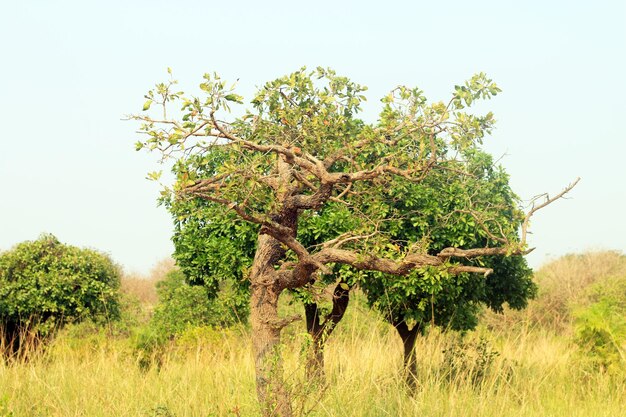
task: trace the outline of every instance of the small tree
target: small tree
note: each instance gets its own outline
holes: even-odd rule
[[[10,250],[0,254],[0,333],[5,354],[12,355],[21,353],[24,342],[29,339],[34,341],[51,336],[56,330],[66,324],[88,318],[101,322],[116,318],[119,316],[118,293],[120,282],[120,270],[107,255],[95,251],[62,244],[53,235],[43,235],[37,240],[20,243]]]
[[[334,290],[331,311],[322,319],[316,302],[312,301],[306,305],[308,329],[313,338],[313,352],[309,362],[310,376],[322,375],[323,366],[323,348],[326,340],[345,313],[349,300],[349,289],[357,284],[365,291],[370,305],[375,308],[395,327],[403,341],[405,366],[411,383],[416,372],[414,345],[417,337],[428,324],[460,330],[472,329],[477,323],[477,315],[484,304],[499,312],[505,302],[515,308],[523,308],[528,298],[534,295],[535,287],[531,279],[531,272],[522,256],[503,256],[464,261],[464,265],[490,267],[494,271],[485,278],[463,274],[452,274],[437,268],[416,270],[402,277],[392,276],[378,272],[363,273],[344,267],[338,269],[339,282]],[[408,244],[417,244],[433,255],[446,248],[455,246],[488,247],[503,241],[515,242],[523,215],[518,208],[518,199],[509,188],[508,177],[501,167],[494,167],[491,156],[475,149],[467,149],[462,151],[462,159],[448,165],[446,169],[433,172],[421,182],[390,187],[381,206],[376,207],[377,213],[387,213],[379,228],[393,240],[392,250],[406,249]],[[317,219],[331,222],[328,226],[304,227],[299,234],[303,241],[313,241],[311,234],[325,228],[333,234],[347,226],[334,220],[334,215],[323,214]],[[500,229],[498,236],[491,234],[486,223],[497,224]]]
[[[249,272],[251,320],[258,395],[264,415],[292,416],[291,399],[283,380],[280,333],[282,329],[299,317],[279,317],[277,300],[284,290],[304,288],[323,274],[330,274],[334,265],[348,265],[359,270],[377,271],[396,276],[406,275],[415,270],[436,269],[453,275],[467,272],[488,274],[493,270],[485,266],[467,265],[458,260],[526,253],[526,230],[530,216],[538,209],[560,197],[571,188],[531,209],[524,219],[520,241],[510,241],[497,224],[485,224],[486,230],[499,238],[497,246],[480,247],[452,246],[433,254],[415,241],[400,247],[380,226],[387,218],[383,202],[390,189],[423,181],[433,172],[444,169],[459,157],[459,151],[477,147],[493,125],[493,115],[476,116],[463,111],[477,99],[490,97],[501,90],[482,73],[461,86],[457,86],[449,102],[428,104],[420,90],[398,86],[384,100],[384,107],[377,124],[368,124],[357,118],[365,88],[326,69],[319,68],[309,74],[305,69],[265,84],[252,101],[253,111],[230,121],[224,121],[221,113],[234,103],[241,103],[243,98],[216,75],[205,74],[201,88],[206,94],[202,99],[174,91],[175,81],[160,84],[148,93],[144,111],[157,103],[162,109],[162,116],[136,115],[147,138],[137,143],[137,149],[146,148],[176,159],[177,181],[171,190],[179,198],[197,198],[218,203],[225,212],[230,211],[259,228],[255,255]],[[354,221],[354,227],[314,247],[306,247],[298,237],[299,219],[316,214],[331,205],[345,205]],[[213,155],[220,155],[223,164],[215,167]],[[196,169],[205,156],[208,170]],[[467,207],[470,212],[481,213],[479,208]]]
[[[524,218],[518,207],[518,199],[508,186],[508,177],[501,167],[495,167],[489,154],[473,149],[463,153],[462,163],[457,163],[457,170],[436,172],[420,183],[409,185],[402,198],[391,198],[388,211],[392,214],[383,226],[396,242],[419,242],[427,247],[429,253],[436,254],[448,247],[485,247],[496,246],[500,243],[518,241],[517,232]],[[479,259],[468,259],[461,262],[466,265],[489,267],[494,271],[484,278],[467,274],[452,274],[438,268],[428,268],[413,272],[401,278],[379,273],[370,273],[370,277],[358,281],[367,294],[370,305],[376,308],[395,327],[403,341],[405,366],[411,383],[416,372],[415,341],[428,325],[457,330],[468,330],[476,327],[478,314],[484,304],[496,311],[502,311],[504,302],[516,309],[525,307],[528,299],[535,295],[536,287],[532,281],[532,273],[522,256],[489,256]],[[498,225],[498,234],[492,233],[489,225]]]

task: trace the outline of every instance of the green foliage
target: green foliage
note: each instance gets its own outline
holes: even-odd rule
[[[210,289],[204,286],[188,284],[181,270],[175,269],[166,275],[166,279],[157,283],[157,290],[159,301],[154,310],[153,315],[148,325],[136,335],[135,347],[139,354],[140,366],[145,367],[161,360],[160,355],[168,341],[187,338],[194,339],[200,337],[193,329],[210,328],[224,328],[247,322],[248,313],[247,293],[241,293],[241,288],[229,280],[220,281],[217,293],[211,294]]]
[[[383,158],[392,167],[416,172],[424,168],[434,149],[430,143],[435,138],[442,157],[448,151],[473,148],[494,127],[493,115],[477,116],[463,111],[476,100],[490,98],[501,90],[483,74],[476,75],[463,86],[456,89],[447,105],[441,102],[428,103],[421,90],[404,86],[395,87],[384,100],[378,124],[369,125],[356,117],[360,110],[366,88],[324,67],[310,71],[303,68],[295,72],[263,85],[251,101],[253,108],[231,122],[223,122],[223,127],[232,135],[260,146],[278,145],[293,149],[296,154],[309,154],[321,160],[360,142],[359,149],[350,149],[349,156],[353,165],[340,158],[332,167],[333,172],[375,168]],[[166,115],[174,113],[181,121],[161,123],[147,114],[133,117],[143,122],[141,129],[146,137],[135,147],[161,152],[165,158],[172,156],[176,158],[177,182],[165,194],[176,193],[204,178],[219,178],[219,187],[211,187],[212,196],[226,201],[243,203],[250,213],[271,213],[279,207],[270,184],[263,180],[272,170],[275,160],[272,149],[258,151],[234,140],[231,146],[215,146],[214,137],[225,137],[216,131],[216,112],[230,112],[230,104],[244,102],[235,92],[235,84],[229,84],[216,74],[205,74],[201,83],[202,97],[194,97],[173,90],[177,82],[171,79],[149,91],[146,98]],[[356,207],[376,201],[381,194],[353,193],[345,197]],[[224,212],[229,212],[228,203],[217,205]],[[372,183],[362,185],[369,189]]]
[[[501,167],[494,167],[491,156],[476,149],[468,149],[461,152],[462,158],[446,170],[437,171],[418,184],[401,184],[391,189],[389,199],[383,200],[377,209],[387,213],[387,220],[382,227],[391,237],[391,251],[405,250],[416,244],[422,251],[435,254],[448,247],[481,247],[496,246],[503,241],[518,242],[517,232],[523,218],[518,206],[518,199],[509,187],[508,176]],[[463,274],[453,275],[446,268],[422,268],[403,277],[389,276],[379,273],[362,274],[354,279],[366,292],[370,304],[395,324],[404,321],[422,326],[429,324],[457,330],[473,329],[478,321],[478,315],[484,304],[496,312],[501,312],[505,303],[515,309],[525,308],[528,300],[536,295],[536,286],[532,281],[532,272],[522,256],[492,256],[462,262],[466,265],[489,267],[494,271],[485,278],[478,275]]]
[[[190,326],[203,326],[226,327],[246,322],[248,313],[248,307],[246,295],[241,293],[239,288],[228,280],[221,281],[217,298],[210,297],[206,287],[189,285],[186,281],[183,273],[178,270],[174,270],[167,275],[165,280],[157,283],[157,292],[159,296],[159,302],[155,308],[152,320],[153,324],[167,334],[172,335],[178,334]]]
[[[220,283],[228,281],[233,285],[240,287],[237,291],[247,292],[248,282],[245,277],[253,258],[258,227],[240,219],[232,213],[224,213],[218,205],[198,199],[184,200],[164,201],[173,218],[175,224],[173,239],[175,250],[173,256],[180,268],[191,284],[204,285],[207,289],[207,296],[216,297],[220,288]]]
[[[113,263],[109,257],[96,251],[62,244],[53,235],[42,235],[38,240],[23,242],[7,252],[0,254],[0,319],[6,344],[12,341],[13,350],[19,347],[19,338],[25,336],[46,337],[67,323],[77,322],[88,318],[100,324],[119,317],[118,291],[120,283],[120,274],[119,267]]]
[[[587,289],[586,300],[587,304],[574,309],[574,316],[575,340],[594,365],[610,372],[617,372],[626,370],[626,276],[612,277],[591,286]]]
[[[409,252],[435,253],[447,247],[471,248],[503,245],[501,241],[516,242],[522,217],[517,196],[510,190],[507,173],[477,146],[494,127],[493,114],[474,115],[465,111],[478,100],[489,99],[502,91],[482,72],[455,88],[448,103],[428,101],[420,89],[399,85],[381,100],[383,104],[378,123],[372,126],[357,118],[366,88],[322,67],[309,72],[305,68],[265,84],[251,101],[253,108],[227,126],[229,133],[263,146],[276,144],[307,152],[319,160],[345,149],[347,156],[332,166],[334,172],[373,168],[385,160],[398,169],[419,170],[441,157],[446,163],[432,168],[422,180],[411,182],[400,176],[378,181],[353,183],[343,202],[330,201],[316,209],[299,213],[297,239],[308,249],[347,233],[370,236],[345,247],[396,260]],[[281,207],[269,182],[276,156],[269,152],[255,152],[235,142],[230,146],[211,146],[212,113],[230,110],[229,103],[242,103],[242,98],[234,93],[234,88],[215,74],[205,74],[200,88],[207,96],[200,98],[172,92],[176,81],[159,84],[146,97],[165,108],[170,102],[179,102],[182,121],[160,130],[149,117],[138,117],[148,137],[139,146],[177,157],[173,170],[177,180],[173,188],[164,192],[162,200],[174,218],[175,258],[190,282],[205,284],[211,297],[216,295],[221,281],[230,280],[247,292],[246,276],[252,261],[259,227],[242,220],[230,207],[211,198],[240,203],[249,214],[263,217]],[[462,262],[467,265],[492,267],[495,271],[488,278],[446,272],[449,266],[422,269],[400,278],[377,273],[364,273],[342,265],[332,265],[333,274],[323,276],[317,287],[328,285],[339,278],[350,286],[359,285],[367,293],[370,303],[393,322],[431,323],[453,329],[473,329],[483,303],[500,312],[505,303],[519,310],[537,292],[524,258],[516,256]],[[219,178],[219,186],[212,187],[210,198],[179,198],[185,188],[207,178]],[[320,291],[312,286],[297,293],[310,302],[310,290]],[[368,144],[350,150],[355,142]]]

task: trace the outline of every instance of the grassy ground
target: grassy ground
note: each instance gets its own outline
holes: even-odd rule
[[[457,341],[449,335],[433,334],[418,345],[421,374],[420,386],[414,394],[404,388],[399,372],[402,345],[382,322],[376,322],[373,329],[367,330],[361,321],[367,313],[356,311],[348,317],[343,330],[329,345],[327,367],[329,387],[310,387],[302,377],[302,371],[297,365],[301,337],[295,330],[288,345],[288,380],[296,394],[297,406],[305,410],[312,408],[311,416],[595,416],[626,416],[626,379],[590,371],[580,364],[576,349],[560,337],[539,332],[494,335],[483,329],[469,336],[476,341],[481,334],[499,354],[485,369],[478,369],[474,358],[481,353],[471,347],[461,355],[468,355],[469,361],[461,361],[456,375],[450,375],[452,367],[442,352]],[[68,337],[59,337],[45,355],[27,363],[0,366],[0,416],[198,416],[257,416],[252,359],[246,333],[232,332],[222,335],[207,331],[169,349],[162,367],[142,371],[127,341],[95,337],[79,342]],[[471,375],[485,371],[484,376],[476,378]]]
[[[533,309],[509,321],[489,315],[481,327],[461,341],[453,334],[432,333],[417,344],[421,383],[414,393],[406,388],[400,371],[402,347],[396,332],[355,302],[329,343],[326,356],[327,387],[311,386],[299,364],[305,337],[302,323],[296,323],[287,329],[285,351],[287,362],[286,375],[298,409],[312,416],[543,416],[626,417],[626,373],[606,373],[588,365],[568,332],[538,325],[528,318]],[[225,332],[199,328],[189,332],[165,351],[161,366],[142,370],[131,339],[69,329],[61,334],[44,353],[30,361],[10,364],[0,363],[0,417],[123,416],[161,417],[258,416],[249,335],[244,328]]]

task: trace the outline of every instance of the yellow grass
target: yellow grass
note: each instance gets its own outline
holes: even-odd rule
[[[499,354],[483,378],[471,384],[471,376],[478,370],[472,362],[460,373],[450,377],[443,351],[456,343],[455,335],[434,332],[418,341],[419,388],[413,393],[404,386],[401,368],[402,345],[394,330],[358,302],[352,303],[345,318],[330,339],[326,353],[327,386],[317,386],[305,380],[302,366],[302,346],[306,339],[303,323],[292,324],[285,332],[286,379],[294,395],[295,407],[311,416],[389,416],[454,417],[459,416],[626,417],[626,375],[602,373],[586,365],[568,333],[551,326],[542,326],[534,317],[538,314],[550,315],[553,308],[561,308],[575,298],[582,281],[592,282],[599,277],[623,272],[624,256],[604,252],[594,257],[573,257],[566,263],[557,263],[538,273],[544,295],[523,314],[505,316],[487,315],[481,328],[467,335],[466,340],[486,339]],[[250,336],[245,328],[227,331],[197,330],[183,336],[178,343],[168,347],[161,366],[142,371],[131,339],[106,337],[100,334],[80,338],[70,329],[61,333],[45,352],[28,362],[0,363],[0,417],[107,417],[114,416],[161,417],[258,416]],[[548,298],[550,285],[556,285],[556,291],[568,291],[569,296],[555,304]]]
[[[420,388],[413,394],[404,387],[399,369],[401,365],[401,344],[393,330],[378,320],[365,327],[363,320],[373,315],[357,308],[353,310],[328,346],[327,357],[328,387],[313,387],[304,378],[298,360],[303,337],[297,324],[290,330],[286,350],[286,374],[298,408],[311,411],[312,416],[600,416],[626,416],[626,378],[590,372],[579,365],[575,349],[564,338],[540,332],[495,335],[483,330],[470,334],[468,338],[487,337],[499,353],[490,372],[479,384],[471,384],[461,376],[450,380],[444,375],[442,351],[452,342],[452,336],[438,333],[419,341]],[[254,387],[254,378],[249,336],[245,332],[231,331],[222,333],[210,332],[209,337],[197,339],[187,338],[185,343],[171,347],[161,368],[142,371],[128,341],[94,338],[81,341],[71,340],[67,333],[58,338],[44,354],[26,363],[0,365],[0,416],[43,416],[47,417],[92,416],[162,416],[191,417],[258,415]]]
[[[571,308],[581,301],[584,296],[584,289],[590,285],[608,278],[618,276],[626,276],[626,256],[616,251],[601,251],[567,255],[545,265],[536,272],[534,278],[539,288],[539,295],[536,300],[531,300],[527,308],[521,311],[507,311],[504,316],[487,312],[483,318],[483,322],[491,328],[498,329],[509,329],[513,326],[524,326],[532,328],[538,327],[550,329],[556,332],[567,334],[571,329]]]
[[[148,275],[144,275],[136,273],[126,273],[122,276],[121,283],[121,288],[122,292],[129,295],[138,300],[144,306],[152,306],[158,301],[156,289],[156,284],[165,278],[166,274],[176,267],[173,259],[169,258],[165,258],[154,265]]]

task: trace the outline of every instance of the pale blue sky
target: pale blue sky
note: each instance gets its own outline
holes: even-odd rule
[[[48,231],[69,244],[93,247],[107,252],[128,269],[143,272],[171,252],[171,223],[165,209],[156,207],[158,187],[144,179],[146,172],[156,169],[156,155],[133,152],[135,123],[122,121],[123,115],[141,110],[144,93],[172,67],[183,87],[195,88],[204,72],[217,71],[228,79],[240,79],[241,92],[249,97],[255,86],[303,66],[328,66],[370,88],[365,116],[374,119],[380,98],[398,83],[421,87],[432,100],[446,99],[453,87],[480,70],[488,73],[505,91],[480,109],[494,111],[499,126],[484,146],[496,155],[502,155],[514,189],[524,199],[546,191],[555,193],[579,175],[583,179],[570,198],[536,214],[530,243],[538,249],[529,258],[534,267],[555,256],[590,249],[626,249],[626,189],[626,127],[626,1],[391,1],[383,2],[323,0],[312,2],[278,1],[68,1],[0,0],[0,250]]]

